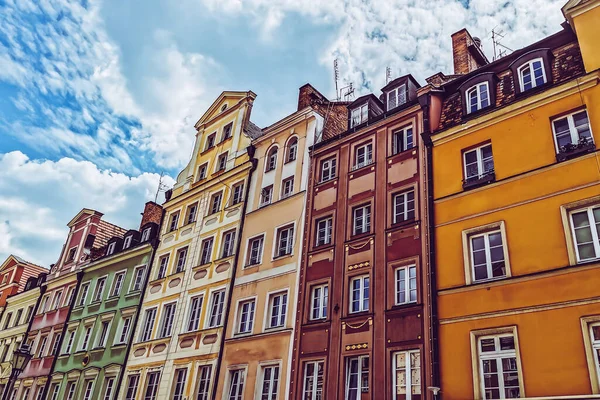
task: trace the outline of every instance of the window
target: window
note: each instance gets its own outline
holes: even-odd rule
[[[62,291],[57,291],[54,296],[52,307],[52,309],[56,309],[60,308],[63,291],[61,290]]]
[[[351,115],[350,128],[352,128],[365,122],[367,122],[368,118],[368,104],[366,103],[361,106],[351,110]]]
[[[203,296],[191,297],[188,318],[187,327],[187,331],[190,332],[198,330],[200,325],[200,320],[201,312],[203,301]]]
[[[82,337],[79,349],[81,351],[87,350],[89,343],[90,338],[92,329],[92,326],[85,326],[84,328],[83,337]]]
[[[125,271],[115,274],[115,275],[111,292],[111,297],[117,297],[120,295],[123,285],[126,273]]]
[[[216,139],[216,132],[213,133],[207,136],[206,141],[204,152],[214,147]]]
[[[104,394],[103,400],[112,400],[114,385],[115,378],[111,377],[106,380],[106,386]]]
[[[488,82],[483,82],[475,85],[468,89],[465,94],[466,98],[465,100],[467,105],[467,113],[469,114],[477,111],[487,107],[490,105],[490,98]]]
[[[368,143],[360,146],[355,147],[355,157],[353,169],[354,170],[361,168],[370,164],[373,162],[372,155],[372,143]]]
[[[176,212],[172,214],[170,218],[169,228],[169,232],[175,231],[177,229],[178,225],[179,216],[179,212]]]
[[[326,245],[331,243],[332,237],[332,217],[326,217],[316,221],[316,246]]]
[[[219,326],[222,322],[222,318],[225,296],[225,289],[213,292],[211,296],[210,315],[208,326],[208,328],[213,328]]]
[[[59,353],[59,348],[61,337],[62,336],[61,333],[57,333],[54,337],[52,343],[51,350],[51,354],[49,355],[58,355]]]
[[[118,337],[118,341],[117,344],[122,344],[127,343],[127,342],[129,338],[129,333],[131,328],[132,318],[130,317],[124,317],[122,320],[120,333]]]
[[[186,224],[190,224],[196,221],[197,208],[197,204],[192,204],[187,207],[186,212]]]
[[[232,122],[228,124],[223,128],[222,140],[224,141],[232,137],[232,128],[233,122]]]
[[[558,152],[564,152],[569,151],[573,147],[583,144],[593,143],[593,139],[590,127],[587,111],[585,110],[581,110],[559,118],[552,119],[552,123],[556,146]]]
[[[282,181],[282,190],[281,197],[282,199],[288,197],[293,193],[294,187],[294,177],[292,176],[287,178]]]
[[[30,387],[26,387],[23,392],[22,400],[27,400],[30,393],[31,389]],[[14,389],[10,397],[10,400],[16,400],[17,398],[18,388],[14,388]]]
[[[123,247],[124,250],[130,247],[132,240],[132,236],[127,236],[126,238],[125,236]]]
[[[51,296],[47,295],[42,298],[41,304],[39,308],[39,313],[42,313],[48,311],[47,306],[48,308],[48,304],[50,297]]]
[[[223,171],[227,168],[226,167],[228,159],[228,152],[222,153],[224,154],[219,155],[217,162],[217,172],[222,171]]]
[[[325,160],[321,161],[321,182],[324,182],[335,178],[336,176],[336,158],[330,158]]]
[[[393,222],[398,223],[415,219],[415,206],[414,191],[415,190],[411,189],[394,195],[394,213]]]
[[[68,263],[74,261],[76,255],[77,247],[74,247],[69,250],[66,262]]]
[[[76,386],[76,383],[74,382],[69,382],[68,384],[68,388],[66,392],[67,393],[66,400],[73,400],[74,398]],[[26,397],[23,398],[26,399]]]
[[[198,388],[196,400],[208,400],[209,391],[211,375],[211,365],[205,365],[199,367],[198,378],[199,376]]]
[[[261,395],[260,400],[277,400],[279,377],[279,366],[267,366],[262,368],[262,384]]]
[[[109,244],[107,250],[107,255],[112,255],[114,253],[116,245],[116,242],[113,242]]]
[[[229,231],[224,233],[223,236],[221,253],[221,257],[223,258],[231,256],[234,252],[235,240],[236,233],[234,229],[233,231]]]
[[[87,293],[88,295],[90,283],[88,282],[87,282],[81,285],[81,293],[78,304],[80,306],[84,306],[86,301]]]
[[[134,275],[132,283],[133,283],[131,291],[140,291],[142,288],[145,272],[145,266],[137,266],[134,271]]]
[[[491,144],[487,144],[474,149],[464,152],[465,183],[476,181],[485,178],[494,173],[494,164]]]
[[[98,302],[102,300],[102,298],[107,278],[103,277],[98,279],[95,289],[93,297],[93,302]]]
[[[327,318],[328,294],[328,285],[320,285],[312,287],[311,302],[311,310],[310,314],[311,320],[322,319]]]
[[[263,246],[264,240],[264,235],[250,239],[249,242],[248,256],[246,265],[248,266],[253,265],[260,264],[262,261]]]
[[[295,136],[294,138],[290,139],[287,145],[286,161],[284,162],[291,162],[297,159],[297,152],[298,140]]]
[[[159,267],[158,272],[157,279],[161,279],[165,277],[166,275],[167,269],[168,267],[169,255],[165,255],[159,258]]]
[[[370,203],[366,205],[358,206],[353,209],[353,234],[356,235],[370,232],[371,212],[371,208]]]
[[[24,323],[28,323],[30,321],[33,314],[33,310],[34,308],[33,306],[29,306],[27,309],[27,311]]]
[[[514,336],[511,334],[484,336],[478,338],[479,366],[480,380],[481,378],[483,395],[485,399],[497,399],[516,398],[520,397],[519,372],[517,362]]]
[[[170,337],[172,333],[173,324],[175,316],[176,303],[172,303],[166,304],[163,308],[161,321],[159,333],[159,338],[163,338]]]
[[[11,319],[12,317],[12,313],[8,312],[6,317],[4,323],[3,329],[7,330],[10,326]]]
[[[273,186],[269,185],[261,190],[260,206],[264,206],[270,204],[272,201]]]
[[[135,396],[137,392],[140,376],[141,375],[136,374],[128,376],[128,380],[127,383],[125,396],[125,400],[135,400]]]
[[[67,354],[71,353],[75,335],[75,331],[73,328],[72,330],[68,330],[67,335],[67,340],[65,348],[63,352],[63,354]]]
[[[278,229],[277,232],[277,244],[276,253],[275,257],[280,257],[292,254],[293,246],[293,240],[294,228],[291,224],[290,226],[286,226]]]
[[[422,398],[421,381],[421,367],[420,354],[419,350],[411,350],[409,351],[403,351],[394,353],[392,359],[392,375],[394,378],[394,400],[417,400]]]
[[[415,302],[417,301],[417,290],[416,265],[411,265],[409,266],[401,267],[395,270],[395,304],[398,305]]]
[[[14,324],[16,326],[20,324],[21,317],[22,315],[23,309],[19,309],[16,314]]]
[[[140,241],[143,242],[148,241],[150,237],[151,229],[150,227],[143,229]]]
[[[183,400],[184,390],[186,381],[187,373],[187,368],[180,368],[175,370],[174,386],[173,391],[172,400]]]
[[[398,87],[387,93],[387,111],[391,110],[406,103],[407,100],[406,95],[406,85],[402,85]]]
[[[206,178],[207,174],[208,164],[207,163],[200,165],[198,168],[198,172],[196,182],[197,182]]]
[[[310,362],[305,362],[304,367],[303,387],[302,396],[303,400],[323,400],[324,372],[324,361],[312,361]]]
[[[369,393],[369,357],[365,355],[356,357],[347,358],[346,363],[346,376],[345,399],[348,400],[357,400],[361,399],[361,393]]]
[[[48,336],[43,336],[42,338],[41,336],[40,342],[37,349],[37,357],[40,358],[44,357],[48,338]]]
[[[369,297],[370,293],[369,282],[369,276],[365,275],[355,278],[353,278],[350,283],[350,312],[352,313],[365,311],[369,311]]]
[[[242,182],[233,186],[232,205],[238,204],[242,202],[243,200],[244,192],[243,194],[244,187],[244,183]]]
[[[108,335],[110,325],[110,321],[102,321],[101,324],[100,329],[100,333],[97,340],[96,348],[102,348],[106,346],[106,342]]]
[[[50,390],[51,395],[50,398],[52,400],[58,400],[58,396],[60,388],[60,384],[58,383],[53,383]]]
[[[246,333],[251,333],[253,325],[254,320],[255,304],[255,300],[247,300],[239,303],[238,308],[238,327],[237,332],[241,334]]]
[[[157,309],[153,308],[145,311],[145,315],[143,324],[143,328],[140,333],[140,342],[147,341],[151,339],[152,331],[156,317]]]
[[[210,263],[211,261],[212,256],[213,238],[207,238],[202,241],[201,253],[200,262],[201,265]]]
[[[274,147],[269,150],[266,160],[265,172],[268,172],[275,169],[277,164],[277,158],[278,148]]]
[[[413,148],[413,130],[412,126],[403,128],[393,131],[392,136],[392,154],[397,154],[407,150]]]
[[[214,214],[220,211],[221,207],[222,196],[222,192],[219,192],[212,195],[210,205],[211,203],[210,214]]]
[[[267,327],[272,328],[283,327],[285,324],[286,313],[287,307],[287,293],[283,292],[285,293],[280,293],[271,295],[269,299],[269,310],[268,323]]]
[[[228,400],[243,400],[243,393],[244,379],[245,371],[242,369],[230,370],[230,384],[228,396]]]
[[[149,372],[147,375],[146,390],[145,388],[144,400],[155,400],[157,394],[160,378],[160,372]]]
[[[571,212],[570,216],[572,233],[576,250],[577,261],[581,262],[600,258],[600,205],[593,206]]]
[[[543,62],[544,61],[540,58],[529,61],[518,68],[519,80],[521,92],[540,86],[546,83],[546,77]]]
[[[183,271],[185,267],[185,265],[187,254],[188,249],[186,246],[185,248],[179,249],[177,252],[177,257],[175,273],[179,273]]]
[[[86,380],[85,382],[85,386],[83,400],[91,400],[93,391],[93,380]]]
[[[473,277],[473,281],[480,281],[506,277],[507,273],[502,235],[500,230],[486,232],[481,234],[473,235],[469,238],[470,246],[470,253]]]

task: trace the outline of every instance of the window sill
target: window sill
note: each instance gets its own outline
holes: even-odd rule
[[[225,169],[221,169],[216,171],[211,174],[211,177],[215,177],[223,174],[226,170],[226,167]]]
[[[214,149],[216,146],[214,145],[204,149],[200,154],[202,156]]]
[[[125,295],[125,298],[128,299],[141,294],[141,290],[135,290],[130,292]]]
[[[556,154],[556,158],[557,162],[561,162],[576,158],[585,154],[591,153],[595,151],[596,147],[594,142],[589,143],[583,143],[575,145],[563,146],[560,152]]]
[[[293,255],[293,253],[289,253],[287,254],[279,255],[275,257],[272,258],[272,261],[275,261],[283,259],[287,257],[292,257]]]
[[[292,162],[296,161],[296,158],[293,159],[284,161],[284,165],[292,163]]]
[[[415,224],[419,222],[417,219],[413,218],[409,219],[396,222],[391,225],[391,228],[398,228],[407,227]]]
[[[248,264],[243,266],[243,269],[248,269],[255,268],[261,265],[262,263],[263,262],[258,262],[256,263]]]
[[[325,180],[321,180],[316,183],[315,186],[316,187],[327,184],[328,183],[336,180],[337,178],[337,176],[335,176]]]
[[[332,240],[331,242],[327,243],[316,244],[313,248],[315,250],[321,250],[326,249],[332,247],[333,247],[334,244]]]
[[[373,161],[371,161],[367,164],[366,164],[359,166],[353,165],[350,171],[348,172],[353,173],[362,170],[374,165],[376,163]]]
[[[489,278],[487,279],[476,280],[472,280],[470,284],[466,286],[472,286],[489,283],[492,282],[504,280],[509,278],[512,276],[506,275],[505,276]]]
[[[463,190],[468,190],[483,186],[491,183],[496,181],[495,171],[491,171],[477,178],[472,178],[468,180],[463,180]]]
[[[127,344],[128,343],[116,343],[112,345],[111,349],[118,349],[125,348]]]
[[[416,150],[418,149],[418,146],[413,146],[413,147],[405,149],[405,150],[399,152],[393,153],[392,151],[392,154],[387,158],[394,158],[394,157],[403,155]]]

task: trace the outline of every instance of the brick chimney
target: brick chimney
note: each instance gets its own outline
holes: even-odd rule
[[[307,84],[303,85],[299,90],[298,105],[298,111],[307,107],[311,106],[315,100],[328,101],[322,94],[311,85],[307,83]]]
[[[153,222],[160,225],[162,216],[163,210],[162,206],[154,202],[150,201],[145,204],[145,208],[142,214],[142,219],[140,224],[140,228],[149,222]]]
[[[467,74],[489,63],[489,62],[483,52],[480,39],[472,37],[466,29],[462,29],[452,35],[453,60],[454,66],[454,75],[460,75]]]

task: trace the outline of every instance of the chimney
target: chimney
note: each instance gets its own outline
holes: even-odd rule
[[[467,74],[489,63],[489,62],[483,52],[480,39],[472,37],[466,29],[462,29],[452,35],[453,60],[454,66],[454,75],[460,75]]]
[[[142,214],[142,219],[140,224],[140,228],[149,222],[153,222],[160,226],[163,210],[162,206],[154,202],[150,201],[146,203],[144,211]]]
[[[298,106],[297,111],[301,110],[312,105],[316,101],[320,100],[321,101],[329,101],[322,94],[311,85],[308,83],[299,88]]]

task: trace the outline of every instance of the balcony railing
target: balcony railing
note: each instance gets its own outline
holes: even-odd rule
[[[368,159],[366,160],[358,163],[353,166],[352,166],[351,170],[354,171],[369,165],[373,164],[373,160],[372,159]]]

